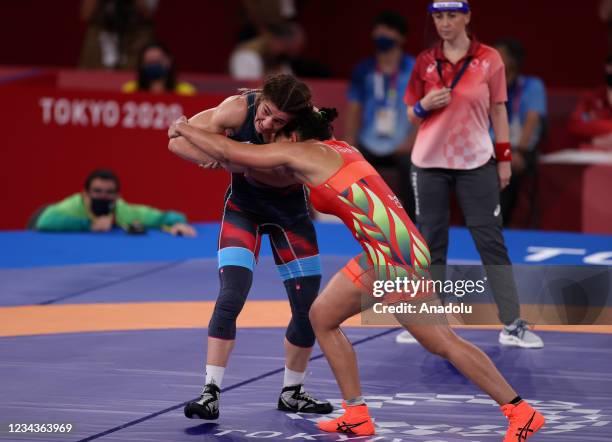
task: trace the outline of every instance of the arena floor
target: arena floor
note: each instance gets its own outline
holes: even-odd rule
[[[198,395],[203,379],[206,327],[218,288],[215,253],[217,224],[200,225],[197,239],[175,238],[154,231],[144,236],[128,236],[120,232],[98,235],[2,232],[0,241],[0,440],[38,441],[45,440],[80,441],[98,440],[147,441],[346,440],[345,436],[319,433],[314,424],[321,416],[285,414],[274,409],[282,381],[283,358],[282,339],[290,311],[268,249],[263,250],[249,302],[240,319],[237,345],[225,375],[219,422],[213,423],[185,419],[181,407]],[[497,407],[444,361],[427,353],[419,345],[399,345],[394,342],[396,327],[362,327],[356,317],[345,328],[358,354],[364,391],[377,426],[377,436],[361,440],[443,442],[500,440],[507,424]],[[548,422],[534,441],[609,441],[612,427],[612,327],[550,326],[538,329],[547,345],[541,351],[504,348],[497,344],[498,329],[461,329],[457,332],[482,348],[519,392],[541,410]],[[506,237],[513,262],[533,264],[534,247],[578,249],[585,253],[561,254],[538,263],[583,265],[585,257],[612,249],[612,237],[532,232],[507,232]],[[318,224],[325,280],[343,265],[358,247],[341,225]],[[327,363],[317,347],[308,371],[307,388],[316,395],[340,405],[340,394]],[[450,257],[453,262],[477,262],[477,256],[465,229],[452,229]],[[9,423],[61,423],[74,425],[70,434],[9,434]]]

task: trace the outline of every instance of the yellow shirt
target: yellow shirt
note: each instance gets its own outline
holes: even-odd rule
[[[188,96],[192,96],[197,94],[197,91],[195,87],[189,83],[185,82],[178,81],[175,88],[175,93],[179,95]],[[122,85],[122,92],[127,93],[133,93],[138,91],[138,84],[136,80],[132,80]]]

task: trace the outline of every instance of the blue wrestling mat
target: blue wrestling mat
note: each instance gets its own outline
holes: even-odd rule
[[[73,331],[49,334],[26,333],[0,336],[0,441],[211,441],[303,440],[336,441],[348,440],[346,436],[319,433],[314,423],[323,416],[283,413],[275,409],[282,382],[284,329],[263,325],[239,330],[236,347],[225,375],[220,418],[215,424],[183,417],[183,404],[196,397],[202,385],[206,339],[206,328],[122,329],[100,332]],[[199,238],[175,238],[157,231],[134,237],[119,231],[108,234],[47,234],[32,232],[0,232],[0,313],[6,318],[26,312],[36,316],[38,309],[53,313],[57,310],[129,305],[138,307],[160,302],[178,304],[215,301],[217,290],[216,249],[218,224],[198,225]],[[507,423],[497,406],[446,362],[417,345],[395,345],[395,328],[348,328],[347,332],[358,355],[363,389],[376,422],[377,436],[358,440],[398,442],[477,442],[500,441]],[[609,442],[612,429],[612,333],[566,333],[561,326],[558,331],[539,331],[546,344],[543,350],[524,350],[502,347],[497,343],[498,330],[458,330],[458,334],[479,346],[488,354],[511,384],[545,414],[547,425],[530,441],[567,442]],[[516,231],[505,233],[510,254],[515,264],[612,265],[612,237],[540,232]],[[343,226],[333,224],[317,224],[325,281],[360,249]],[[286,295],[265,240],[249,300],[252,304],[285,301]],[[340,405],[340,393],[327,363],[316,346],[305,383],[311,393]],[[479,259],[467,230],[456,228],[451,231],[450,262],[477,263]],[[72,424],[72,432],[62,434],[10,434],[10,423],[43,423]]]
[[[126,441],[193,441],[310,440],[333,441],[346,440],[343,436],[320,433],[313,424],[324,416],[280,413],[275,407],[282,383],[282,329],[241,331],[224,380],[220,419],[215,423],[186,419],[182,412],[184,402],[196,397],[202,383],[204,330],[121,332],[6,338],[0,340],[0,373],[3,383],[0,413],[3,422],[47,422],[72,423],[73,432],[61,436],[13,435],[0,430],[0,440]],[[429,354],[418,345],[396,345],[389,330],[350,329],[349,336],[356,343],[363,388],[376,423],[378,441],[464,442],[501,440],[507,424],[497,406],[442,360]],[[496,344],[496,331],[460,331],[461,335],[482,348],[514,386],[546,415],[547,425],[533,440],[555,442],[607,442],[612,428],[612,378],[609,374],[612,340],[610,335],[588,334],[542,333],[547,346],[540,352],[501,348]],[[315,349],[315,356],[309,367],[306,384],[311,392],[339,406],[341,398],[326,361]]]
[[[131,236],[119,230],[104,234],[80,233],[45,233],[24,231],[0,232],[0,268],[13,268],[58,266],[74,264],[103,263],[123,263],[184,260],[189,259],[216,258],[217,238],[220,226],[216,223],[196,225],[199,234],[198,238],[176,238],[158,231],[150,231],[145,235]],[[612,236],[533,231],[504,231],[506,242],[512,262],[516,264],[527,263],[574,265],[588,264],[589,258],[595,256],[594,264],[612,265]],[[332,223],[316,223],[321,255],[353,256],[361,251],[351,234],[343,225]],[[451,228],[449,254],[449,261],[479,262],[479,257],[467,228]],[[270,256],[271,252],[267,241],[262,242],[262,256]]]

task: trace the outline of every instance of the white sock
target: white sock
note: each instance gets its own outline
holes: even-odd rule
[[[366,403],[363,396],[358,396],[356,397],[351,399],[347,399],[345,402],[347,406],[356,406],[363,405]]]
[[[304,383],[306,372],[300,372],[294,371],[290,369],[285,366],[283,387],[299,385]]]
[[[206,364],[206,373],[205,384],[214,384],[221,389],[222,380],[224,375],[225,367],[210,365]]]

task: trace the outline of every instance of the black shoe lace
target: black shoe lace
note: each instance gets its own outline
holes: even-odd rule
[[[533,326],[533,325],[522,319],[520,319],[516,322],[516,326],[514,330],[507,332],[511,335],[517,336],[518,338],[522,339],[525,333],[529,326]]]
[[[357,427],[363,424],[368,421],[363,421],[358,423],[350,424],[345,423],[347,422],[342,421],[342,423],[338,423],[337,426],[337,431],[345,433],[354,434],[353,430],[352,429]]]
[[[530,431],[532,434],[534,430],[530,429],[530,425],[531,425],[533,421],[535,416],[535,411],[527,422],[525,427],[519,427],[519,433],[514,434],[518,437],[518,441],[525,440],[528,438]]]
[[[209,408],[208,405],[218,400],[218,392],[207,385],[205,385],[202,390],[200,397],[200,400],[204,399],[207,395],[208,396],[210,397],[208,398],[202,402],[202,406]]]
[[[308,393],[306,391],[298,390],[294,396],[293,395],[294,399],[306,401],[312,404],[316,404],[319,402]]]

